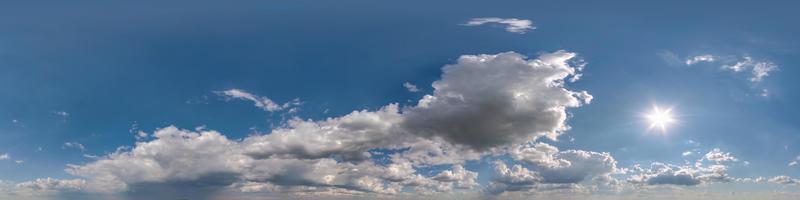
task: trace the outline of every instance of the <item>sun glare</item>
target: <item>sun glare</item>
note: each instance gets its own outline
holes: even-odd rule
[[[658,127],[662,132],[666,132],[666,127],[670,124],[674,123],[676,121],[675,120],[671,114],[671,109],[672,108],[663,110],[658,107],[659,106],[654,106],[652,111],[649,113],[645,115],[650,124],[649,130],[653,130],[651,129]]]

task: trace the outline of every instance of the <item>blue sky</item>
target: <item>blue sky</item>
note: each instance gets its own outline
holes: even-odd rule
[[[644,193],[659,198],[680,193],[709,191],[723,198],[731,192],[795,199],[800,165],[790,164],[800,156],[800,136],[797,121],[800,84],[795,79],[800,29],[795,24],[797,3],[785,1],[763,2],[643,2],[419,1],[242,1],[234,4],[205,1],[145,2],[26,2],[0,2],[0,172],[0,199],[142,198],[155,197],[215,199],[224,194],[249,199],[278,198],[301,193],[356,197],[423,195],[514,198],[529,195],[585,195],[592,198],[615,197]],[[371,174],[343,175],[344,169],[393,170],[402,165],[414,169],[400,178]],[[665,130],[650,129],[654,105],[671,111]],[[215,166],[199,159],[216,156],[224,160],[241,157],[252,164]],[[160,167],[143,169],[141,174],[125,174],[124,162],[143,163],[153,161]],[[298,164],[329,166],[333,171],[273,171]],[[413,153],[418,149],[450,152],[430,157]],[[190,193],[205,182],[217,183],[205,193]],[[505,166],[529,171],[510,175],[497,172]],[[189,145],[206,136],[219,143],[196,146]],[[521,178],[527,172],[533,180],[515,182],[505,178]],[[303,177],[330,175],[328,182]],[[579,168],[610,164],[609,157],[615,164],[602,169]],[[210,166],[184,170],[177,161],[193,166]],[[659,171],[655,163],[665,163],[671,171]],[[379,187],[365,187],[365,180],[375,181]],[[173,188],[170,192],[155,190],[161,185]],[[414,176],[429,185],[410,183]],[[414,85],[419,91],[410,91],[403,83]],[[216,147],[235,150],[205,152]],[[120,187],[98,189],[98,185],[116,185]],[[437,184],[449,190],[431,189]],[[217,133],[225,139],[210,137]]]

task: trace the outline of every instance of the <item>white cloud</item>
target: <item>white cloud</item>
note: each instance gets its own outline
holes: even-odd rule
[[[783,175],[781,176],[777,176],[770,179],[769,178],[769,182],[779,184],[787,185],[791,185],[798,184],[799,180],[795,179],[792,179],[792,178],[788,176]]]
[[[495,161],[495,173],[488,187],[489,192],[493,194],[499,194],[508,191],[522,191],[531,189],[535,184],[540,183],[542,179],[537,172],[528,169],[519,165],[515,165],[511,168],[508,168],[504,162],[500,161]]]
[[[418,92],[420,91],[417,86],[408,82],[404,82],[403,85],[409,92]]]
[[[79,191],[86,186],[86,181],[81,179],[61,179],[46,178],[42,179],[38,179],[31,181],[19,183],[14,186],[18,189],[33,192],[72,192]]]
[[[71,148],[79,149],[82,152],[86,150],[84,145],[80,143],[74,142],[65,142],[62,147],[62,149]]]
[[[114,153],[95,157],[88,163],[68,166],[67,172],[84,180],[80,190],[91,192],[127,192],[161,194],[169,190],[187,190],[197,193],[231,189],[250,192],[269,191],[282,193],[395,194],[410,190],[429,193],[450,192],[478,187],[477,173],[466,169],[462,164],[468,160],[477,160],[488,154],[503,154],[506,147],[545,136],[555,140],[563,131],[568,130],[566,109],[578,107],[591,101],[592,96],[584,91],[571,91],[566,88],[566,82],[584,67],[570,65],[575,53],[559,51],[530,59],[513,52],[490,55],[464,55],[455,64],[444,66],[442,79],[433,83],[434,93],[424,97],[415,105],[403,108],[396,104],[390,104],[374,111],[366,110],[355,111],[343,116],[316,121],[294,118],[265,135],[253,135],[233,140],[216,131],[204,129],[186,130],[172,126],[156,130],[151,135],[137,130],[137,141],[133,147],[121,147]],[[559,151],[546,143],[525,147],[514,152],[515,158],[535,165],[543,183],[571,184],[610,174],[616,170],[616,162],[609,154],[577,150]],[[286,110],[298,101],[278,105],[269,99],[235,89],[215,93],[230,98],[253,101],[257,107],[270,111]],[[374,163],[370,151],[376,149],[398,151],[387,157],[388,165]],[[448,164],[451,168],[431,176],[420,175],[416,169]],[[63,147],[85,149],[80,143],[68,142]]]
[[[685,61],[686,65],[692,65],[696,64],[700,62],[714,62],[714,56],[713,56],[709,54],[704,54],[706,55],[700,55],[692,57],[691,57]]]
[[[524,145],[510,151],[510,156],[516,160],[524,162],[530,165],[530,169],[519,165],[515,165],[510,169],[501,161],[495,161],[495,176],[489,186],[489,192],[496,194],[502,193],[505,191],[524,191],[539,186],[545,185],[554,186],[558,185],[567,186],[598,178],[603,179],[610,179],[609,175],[620,171],[616,166],[616,160],[607,153],[602,153],[578,150],[572,150],[560,151],[556,148],[550,145],[542,143],[528,145]]]
[[[755,64],[752,70],[752,78],[750,78],[750,81],[754,82],[758,82],[762,81],[764,77],[769,76],[769,73],[778,69],[778,66],[771,62],[760,62]]]
[[[508,32],[523,34],[530,30],[536,29],[535,28],[530,20],[511,18],[504,19],[504,18],[491,17],[489,18],[474,18],[470,20],[465,24],[462,25],[469,26],[476,26],[483,25],[489,23],[495,23],[505,25]]]
[[[0,154],[0,160],[7,160],[11,158],[9,154],[7,153],[3,153],[5,154]]]
[[[18,164],[22,164],[25,162],[22,160],[15,160],[15,163]]]
[[[765,77],[769,76],[772,71],[778,70],[778,66],[774,63],[770,61],[761,61],[755,60],[749,56],[744,56],[741,61],[737,61],[734,65],[724,65],[720,68],[727,70],[731,70],[735,72],[739,72],[744,71],[750,69],[752,76],[748,79],[752,82],[761,82]]]
[[[691,155],[694,153],[691,151],[686,151],[682,153],[682,156],[685,156],[683,157]]]
[[[708,184],[718,182],[731,182],[739,179],[731,177],[727,174],[728,166],[719,163],[730,162],[735,162],[739,160],[727,152],[723,152],[716,148],[707,153],[704,157],[696,161],[694,165],[674,165],[657,162],[651,163],[650,169],[645,169],[637,167],[633,170],[637,173],[628,178],[628,182],[638,185],[681,185],[690,186],[702,184]],[[703,166],[703,161],[708,161],[715,162],[706,167]]]
[[[299,105],[300,103],[299,99],[295,99],[289,102],[283,104],[279,104],[266,97],[254,95],[243,90],[237,89],[231,89],[223,91],[216,91],[215,94],[229,98],[245,100],[253,101],[255,106],[269,112],[273,112],[283,110],[293,106]]]
[[[185,182],[192,182],[199,185],[214,186],[221,188],[235,186],[244,191],[264,189],[286,192],[291,191],[299,187],[315,187],[321,190],[335,188],[351,191],[390,194],[400,192],[403,186],[413,187],[419,189],[430,186],[437,187],[436,191],[448,191],[454,188],[466,189],[476,187],[477,173],[466,170],[459,164],[431,178],[419,177],[410,163],[402,163],[396,162],[387,166],[380,166],[369,160],[354,162],[340,162],[325,156],[318,157],[305,154],[290,155],[250,156],[252,144],[247,139],[259,137],[270,137],[270,135],[260,136],[253,136],[240,142],[228,139],[220,133],[213,131],[196,132],[169,127],[154,132],[155,140],[139,143],[129,151],[121,150],[84,165],[72,165],[66,170],[70,174],[86,178],[87,191],[96,191],[113,192],[142,190],[143,184],[168,186]]]
[[[717,162],[717,163],[722,162],[735,162],[739,160],[735,157],[730,154],[732,153],[726,152],[722,152],[720,149],[716,148],[706,154],[704,157],[707,160]]]
[[[729,182],[735,180],[727,175],[727,167],[723,165],[712,165],[708,167],[694,166],[679,166],[655,162],[651,164],[651,168],[642,170],[639,174],[631,176],[628,181],[635,184],[646,185],[683,185],[690,186],[704,183],[723,182]]]
[[[466,170],[462,165],[452,165],[452,170],[445,170],[438,174],[432,177],[431,179],[436,180],[442,182],[450,182],[455,183],[456,188],[470,189],[479,185],[476,181],[478,174],[479,173]]]
[[[794,166],[798,165],[798,162],[800,162],[800,156],[798,156],[796,157],[788,163],[788,166]]]
[[[735,72],[739,72],[744,70],[748,68],[749,66],[753,65],[753,60],[752,58],[748,56],[744,56],[742,61],[739,61],[732,65],[723,65],[722,68],[723,69],[731,70]]]
[[[452,143],[466,145],[476,149],[485,149],[501,145],[528,141],[538,137],[545,136],[554,139],[569,127],[565,123],[567,117],[566,108],[578,107],[591,101],[591,95],[584,91],[576,92],[565,88],[565,79],[576,74],[577,69],[571,66],[568,61],[576,56],[574,52],[559,51],[554,53],[543,54],[536,59],[529,59],[518,53],[510,52],[491,55],[466,55],[459,58],[456,64],[447,65],[443,69],[444,73],[441,79],[433,83],[434,94],[424,96],[417,105],[403,110],[404,115],[403,128],[414,134],[429,138],[440,137]]]
[[[71,115],[67,112],[63,111],[53,111],[53,114],[63,118],[69,117],[67,116]]]

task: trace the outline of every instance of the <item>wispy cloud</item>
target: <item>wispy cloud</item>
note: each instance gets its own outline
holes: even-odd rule
[[[505,29],[509,32],[523,34],[531,30],[535,29],[531,20],[512,18],[504,18],[491,17],[487,18],[473,18],[466,23],[462,25],[467,26],[478,26],[486,24],[491,23],[501,24],[506,26]]]
[[[692,57],[691,57],[685,61],[686,65],[692,65],[696,64],[700,62],[712,62],[714,61],[714,57],[711,55],[707,54],[705,55],[700,55]]]
[[[75,142],[65,142],[62,147],[63,149],[72,148],[78,149],[82,152],[85,151],[85,146],[83,144]]]
[[[420,91],[417,86],[408,82],[404,82],[406,83],[403,83],[403,86],[410,92],[418,92]]]
[[[255,95],[240,89],[231,89],[223,91],[215,91],[216,94],[228,98],[246,100],[253,101],[255,106],[269,112],[273,112],[283,110],[300,104],[299,99],[295,99],[289,102],[283,104],[279,104],[275,102],[269,98],[262,96]]]

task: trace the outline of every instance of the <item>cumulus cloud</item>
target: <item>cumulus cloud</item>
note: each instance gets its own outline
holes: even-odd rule
[[[133,147],[122,147],[109,154],[95,157],[88,163],[67,166],[66,172],[82,179],[80,190],[90,192],[121,192],[143,194],[166,194],[170,191],[190,191],[195,195],[234,191],[247,192],[366,194],[396,194],[408,191],[436,193],[473,189],[480,186],[477,182],[478,173],[467,169],[463,164],[469,160],[478,160],[489,154],[502,155],[507,147],[542,137],[553,139],[568,129],[566,109],[579,107],[590,102],[593,97],[585,91],[573,91],[566,88],[566,82],[577,75],[584,65],[573,60],[575,53],[559,51],[531,58],[512,52],[489,55],[467,55],[460,57],[456,63],[444,67],[442,78],[433,83],[434,91],[413,105],[401,108],[398,104],[390,104],[376,110],[358,110],[342,116],[319,120],[293,118],[264,135],[257,134],[238,139],[230,139],[220,132],[202,128],[187,130],[171,126],[159,129],[150,134],[137,130],[137,141]],[[513,155],[518,160],[532,164],[541,183],[571,184],[606,175],[616,170],[616,162],[609,154],[576,150],[560,151],[545,143],[514,150]],[[289,109],[299,101],[278,104],[269,99],[236,89],[215,92],[228,98],[253,101],[257,107],[270,112]],[[444,166],[451,167],[433,175],[422,175],[417,169]],[[84,149],[80,143],[67,142],[63,147]],[[377,163],[374,156],[385,156],[385,163]],[[376,155],[376,151],[393,152],[386,155]]]
[[[404,110],[403,128],[414,134],[429,138],[440,137],[453,143],[465,145],[478,149],[486,149],[501,145],[530,140],[543,136],[554,139],[569,127],[565,124],[567,117],[566,108],[578,107],[591,101],[592,96],[584,91],[572,91],[565,88],[564,80],[579,71],[568,62],[577,55],[563,50],[552,53],[544,54],[535,59],[529,59],[518,53],[510,52],[491,55],[471,55],[461,56],[455,64],[448,65],[443,68],[444,72],[441,79],[433,83],[434,94],[424,96],[417,105]]]
[[[409,92],[418,92],[420,91],[417,86],[408,82],[404,82],[403,85]]]
[[[497,194],[507,191],[522,191],[546,185],[550,187],[573,185],[595,179],[605,179],[610,180],[609,175],[620,171],[616,166],[616,160],[607,153],[602,153],[578,150],[573,150],[559,151],[556,147],[543,143],[523,145],[518,148],[510,150],[510,156],[515,160],[528,164],[532,168],[527,168],[520,165],[515,165],[510,169],[503,161],[495,161],[495,175],[487,190],[492,193]],[[612,181],[606,181],[605,183],[614,182]]]
[[[240,89],[231,89],[223,91],[215,91],[216,94],[227,98],[253,101],[255,106],[269,112],[273,112],[283,110],[291,107],[300,104],[299,99],[295,99],[289,102],[283,104],[279,104],[266,97],[252,94]]]
[[[519,165],[514,165],[510,169],[503,161],[496,161],[494,169],[495,173],[487,189],[491,194],[499,194],[508,191],[522,191],[531,189],[535,184],[540,183],[542,179],[537,172],[528,169]]]
[[[728,166],[720,163],[739,161],[734,156],[727,152],[723,152],[716,148],[707,153],[704,157],[696,161],[694,165],[675,165],[656,162],[652,163],[649,169],[645,169],[637,166],[633,170],[636,174],[632,175],[628,180],[628,182],[639,185],[675,185],[692,186],[702,184],[708,184],[718,182],[731,182],[739,179],[731,177],[727,174]],[[715,162],[707,166],[703,166],[703,161]]]
[[[299,190],[303,192],[316,192],[336,190],[342,192],[393,194],[401,192],[403,187],[413,188],[417,190],[448,191],[455,189],[468,189],[478,186],[476,181],[477,173],[467,170],[460,165],[453,165],[451,170],[446,170],[432,177],[419,176],[411,163],[395,162],[386,166],[377,165],[370,160],[354,162],[345,162],[326,156],[316,156],[316,154],[299,154],[291,156],[287,154],[259,155],[252,155],[253,145],[248,139],[259,137],[272,137],[272,135],[252,136],[242,141],[230,140],[219,132],[203,130],[199,132],[179,129],[175,127],[166,127],[155,132],[153,140],[139,143],[130,150],[123,149],[85,165],[70,165],[67,172],[73,175],[85,178],[85,190],[97,192],[152,191],[155,185],[159,188],[180,188],[197,191],[212,189],[235,188],[241,191],[258,191],[289,192]]]
[[[692,57],[691,57],[685,61],[686,65],[692,65],[696,64],[700,62],[712,62],[715,60],[713,55],[707,54],[703,55],[700,55]]]
[[[788,176],[782,175],[781,176],[777,176],[770,179],[769,178],[769,182],[778,184],[787,185],[793,185],[798,184],[799,181]]]
[[[73,192],[80,191],[84,186],[85,188],[86,181],[82,179],[63,179],[45,178],[43,179],[36,179],[36,180],[19,183],[14,186],[18,189],[36,192]]]
[[[489,18],[474,18],[462,25],[469,26],[476,26],[483,25],[488,23],[492,23],[501,24],[506,26],[506,31],[514,33],[524,34],[528,31],[535,29],[535,28],[530,20],[511,18],[504,19],[504,18],[491,17]]]
[[[431,178],[441,182],[450,182],[454,183],[457,188],[468,189],[478,186],[478,184],[476,181],[478,174],[479,173],[466,170],[462,165],[453,165],[451,170],[445,170]]]
[[[691,186],[704,183],[725,182],[730,182],[736,180],[727,174],[727,166],[723,165],[712,165],[708,167],[690,166],[679,166],[655,162],[651,164],[650,169],[644,169],[640,174],[634,175],[628,179],[629,182],[642,185],[678,185]]]
[[[732,153],[726,152],[722,152],[720,149],[716,148],[707,153],[704,157],[707,160],[719,163],[720,162],[735,162],[739,160],[735,157],[730,154]]]

